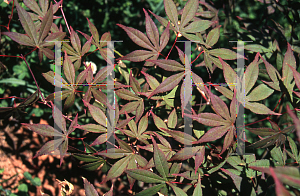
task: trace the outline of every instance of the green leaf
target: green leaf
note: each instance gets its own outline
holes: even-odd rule
[[[173,128],[174,129],[176,127],[177,123],[177,117],[176,110],[175,107],[169,115],[168,119],[167,124],[169,128]]]
[[[173,138],[177,141],[183,144],[188,143],[186,144],[191,145],[191,143],[197,141],[192,135],[186,133],[181,131],[171,130],[170,130],[166,128],[162,128],[162,130],[166,132],[172,136],[172,138]]]
[[[297,163],[298,163],[300,162],[299,158],[300,158],[298,154],[298,151],[297,146],[294,141],[290,136],[287,136],[287,137],[289,144],[290,147],[292,151],[292,153]]]
[[[247,68],[244,75],[245,79],[245,94],[247,95],[250,90],[254,85],[256,83],[259,71],[258,62],[258,57],[259,53],[258,52],[254,60],[253,60]]]
[[[223,61],[221,57],[219,57],[219,59],[222,65],[224,77],[227,84],[231,91],[233,91],[237,82],[237,79],[238,77],[236,73],[227,63]]]
[[[247,95],[246,99],[249,101],[258,101],[263,100],[270,96],[270,95],[275,91],[269,88],[265,85],[264,84],[260,84],[260,85],[253,89],[249,95]]]
[[[37,186],[41,186],[41,180],[37,177],[33,178],[31,181],[32,185]]]
[[[121,159],[114,164],[109,171],[106,177],[101,183],[102,184],[108,181],[118,177],[124,172],[127,167],[128,163],[130,159],[130,156],[126,156],[125,158]]]
[[[93,41],[94,43],[92,44],[98,44],[99,42],[99,35],[98,31],[94,25],[95,24],[91,23],[89,19],[87,18],[90,30],[91,33],[93,37]]]
[[[71,85],[73,89],[75,85],[75,70],[74,66],[71,61],[68,55],[67,54],[66,50],[65,53],[65,57],[63,67],[64,73],[66,77],[66,78],[69,82]]]
[[[198,182],[195,189],[194,188],[193,196],[202,196],[202,192],[201,183],[199,180]]]
[[[138,135],[142,135],[142,132],[143,134],[146,130],[148,126],[148,114],[147,114],[143,116],[140,120],[138,127]]]
[[[250,45],[245,45],[244,48],[245,50],[249,50],[253,52],[265,53],[272,52],[271,49],[265,48],[264,46],[257,44],[248,44]]]
[[[152,76],[142,71],[141,72],[145,77],[147,82],[152,90],[155,90],[160,84],[155,77]]]
[[[165,11],[168,17],[174,25],[176,30],[177,29],[178,31],[178,14],[176,6],[174,2],[172,1],[174,0],[164,0],[164,5]]]
[[[204,31],[209,28],[212,24],[212,22],[208,20],[197,20],[191,23],[186,27],[182,29],[183,32],[190,33],[195,33]]]
[[[168,129],[165,123],[161,118],[156,115],[151,111],[150,112],[153,118],[154,122],[154,123],[158,129],[164,132],[165,132],[164,129]]]
[[[266,114],[277,115],[281,115],[280,113],[276,113],[271,110],[264,105],[259,103],[251,102],[246,102],[245,104],[246,108],[250,110],[254,113],[259,114]]]
[[[133,153],[134,152],[132,148],[124,141],[120,139],[115,135],[114,136],[118,143],[121,149],[122,149],[128,153]]]
[[[142,181],[146,183],[165,183],[165,180],[156,174],[150,171],[142,169],[135,169],[131,170],[126,170],[125,172],[130,176],[137,180]]]
[[[31,181],[32,179],[32,175],[28,172],[24,172],[24,174],[23,174],[25,178]]]
[[[95,161],[97,162],[92,162],[82,165],[81,168],[89,171],[94,171],[98,169],[98,168],[103,166],[105,163],[104,161]]]
[[[219,26],[215,28],[209,32],[207,36],[206,43],[210,46],[212,46],[216,44],[219,39],[220,33],[220,26]]]
[[[92,162],[101,160],[105,160],[103,158],[94,156],[92,155],[85,154],[73,153],[72,156],[73,156],[77,159],[81,161],[88,162]]]
[[[77,128],[90,132],[97,133],[104,133],[106,132],[106,128],[100,125],[92,124],[87,124],[83,125],[81,125]]]
[[[136,196],[152,196],[154,195],[162,189],[162,187],[167,186],[163,183],[161,184],[159,184],[151,187],[142,191],[135,195]]]
[[[188,22],[192,20],[196,14],[197,11],[199,6],[198,0],[189,0],[184,7],[183,10],[181,18],[180,26],[183,27],[187,24],[188,24]]]
[[[218,48],[220,49],[214,49],[207,51],[210,55],[212,55],[216,57],[220,57],[221,59],[228,60],[233,60],[237,58],[237,53],[236,53],[231,50],[223,48]],[[244,58],[243,56],[242,58]]]
[[[171,183],[168,185],[170,185],[176,195],[177,196],[187,196],[187,195],[183,190],[178,187],[175,187],[177,186]]]
[[[285,165],[285,161],[282,150],[281,149],[279,145],[278,147],[274,147],[270,152],[272,157],[274,160],[273,160],[276,166],[283,166]]]
[[[22,183],[22,184],[19,185],[17,189],[21,195],[22,192],[23,193],[28,193],[28,188],[27,184]]]
[[[137,94],[140,92],[141,92],[141,88],[139,83],[137,79],[134,77],[133,78],[132,71],[133,70],[130,70],[129,79],[132,90]]]
[[[152,138],[153,146],[154,156],[154,160],[155,166],[157,170],[162,176],[166,181],[169,173],[169,169],[167,160],[164,154],[161,149],[159,149],[153,137]]]
[[[118,59],[119,60],[126,60],[134,62],[138,62],[145,61],[145,60],[150,58],[151,57],[152,57],[158,53],[156,52],[144,50],[136,50]]]

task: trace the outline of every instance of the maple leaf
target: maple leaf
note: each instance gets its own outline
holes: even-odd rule
[[[244,107],[248,109],[257,114],[281,115],[272,111],[264,105],[260,103],[254,102],[257,101],[263,100],[271,95],[275,91],[262,84],[261,84],[255,88],[249,93],[251,89],[255,84],[258,77],[259,69],[258,64],[259,56],[258,52],[255,58],[246,69],[244,76],[244,78],[239,78],[234,70],[225,62],[220,58],[219,58],[221,62],[223,67],[223,71],[225,80],[228,85],[230,90],[224,87],[220,86],[215,86],[215,89],[222,93],[226,98],[232,99],[233,95],[233,91],[236,87],[234,86],[240,86],[241,88],[237,90],[237,100],[244,105]]]
[[[73,29],[74,28],[70,27],[71,31],[71,33],[70,37],[72,48],[68,43],[64,42],[63,41],[63,45],[62,50],[68,52],[66,53],[70,55],[70,59],[73,63],[74,62],[75,71],[76,71],[80,68],[81,64],[81,60],[84,55],[89,51],[91,45],[92,39],[92,37],[89,37],[88,41],[81,47],[81,42],[78,35],[77,34]]]
[[[17,105],[12,107],[1,107],[0,109],[0,113],[9,113],[4,118],[9,117],[12,115],[10,114],[16,115],[16,118],[20,116],[19,113],[24,113],[23,110],[25,108],[29,106],[30,105],[34,104],[39,98],[39,92],[37,89],[36,92],[31,95],[24,100],[24,101]]]
[[[110,32],[107,32],[102,35],[101,38],[99,36],[99,34],[97,28],[93,25],[95,24],[91,23],[89,19],[87,18],[89,25],[90,31],[92,34],[92,36],[90,36],[78,30],[78,32],[82,34],[87,40],[90,40],[91,38],[91,43],[97,47],[101,55],[104,59],[106,61],[110,63],[111,65],[111,62],[107,56],[107,48],[103,48],[109,44],[107,43],[111,41],[111,36]],[[113,57],[111,52],[110,56]],[[101,39],[99,41],[99,37]],[[76,42],[79,43],[79,41]],[[114,51],[109,51],[112,52]]]
[[[25,126],[29,129],[41,135],[51,137],[49,136],[54,136],[54,140],[49,141],[45,144],[43,146],[37,153],[34,157],[34,158],[41,155],[50,154],[54,151],[59,150],[60,160],[60,165],[61,165],[64,157],[67,153],[68,145],[68,136],[76,129],[75,127],[77,124],[78,114],[76,115],[68,129],[67,131],[66,126],[66,122],[61,111],[54,105],[53,106],[52,111],[52,115],[54,119],[54,123],[58,126],[58,130],[54,128],[49,125],[41,124],[33,124],[23,123],[21,124]]]
[[[155,24],[148,14],[145,9],[142,10],[144,11],[146,18],[146,30],[147,36],[139,30],[119,24],[117,24],[118,26],[125,30],[128,35],[132,40],[134,42],[138,45],[146,49],[150,50],[152,51],[142,50],[136,50],[124,56],[119,58],[118,60],[127,60],[135,62],[139,62],[148,59],[156,60],[159,56],[160,52],[164,49],[167,44],[169,40],[169,25],[167,25],[166,29],[165,29],[160,38],[159,37],[159,33],[157,28]],[[155,64],[151,62],[146,62],[144,66],[152,66]]]
[[[292,94],[294,86],[295,86],[295,82],[299,82],[299,80],[297,81],[296,76],[294,82],[292,82],[293,78],[293,73],[295,73],[296,65],[296,61],[291,48],[291,46],[288,42],[287,50],[283,61],[282,68],[282,78],[280,75],[278,71],[268,62],[262,57],[261,57],[265,65],[268,74],[272,82],[269,82],[262,80],[265,84],[269,85],[272,88],[278,91],[282,91],[288,94],[291,101],[292,102],[293,102],[293,98]]]
[[[281,130],[277,124],[272,121],[268,121],[271,123],[272,128],[265,127],[257,128],[248,128],[246,129],[253,133],[260,136],[261,140],[254,143],[248,146],[250,148],[265,148],[270,146],[274,144],[276,144],[276,146],[279,146],[285,143],[286,139],[286,134],[290,133],[295,130],[295,129],[294,125],[287,127]],[[262,138],[262,137],[266,137],[267,138]]]
[[[49,32],[53,23],[53,6],[51,1],[50,6],[47,12],[43,18],[39,31],[37,27],[34,23],[28,12],[26,12],[24,8],[23,9],[16,0],[16,6],[21,24],[27,34],[22,34],[14,32],[3,32],[2,34],[6,35],[19,44],[34,47],[39,49],[38,54],[40,62],[41,60],[42,62],[43,54],[50,59],[54,59],[54,52],[48,47],[55,45],[55,41],[61,41],[65,36],[65,32],[58,32],[52,33],[48,35]]]
[[[68,108],[74,104],[75,100],[75,96],[76,90],[84,81],[89,74],[93,72],[91,70],[91,66],[90,66],[85,70],[80,73],[75,80],[75,69],[74,65],[71,61],[65,50],[65,56],[63,65],[64,75],[66,76],[66,80],[62,78],[59,80],[57,76],[57,74],[55,78],[55,74],[52,70],[46,73],[42,73],[42,74],[48,82],[57,87],[63,88],[68,90],[66,90],[55,92],[49,95],[45,100],[50,101],[54,100],[55,96],[61,97],[61,101],[62,100],[66,99],[64,106],[64,109]]]
[[[206,133],[197,141],[196,141],[191,144],[196,144],[213,141],[222,137],[226,133],[227,133],[224,141],[223,148],[220,154],[221,154],[230,146],[234,139],[233,136],[236,135],[235,131],[236,129],[234,124],[236,120],[236,116],[238,112],[237,109],[237,105],[238,103],[236,97],[236,91],[235,91],[231,102],[230,109],[230,113],[225,103],[217,96],[207,89],[211,100],[212,108],[217,114],[211,113],[201,113],[197,115],[185,114],[184,115],[193,119],[197,121],[202,124],[209,126],[213,126],[215,128],[212,128]]]

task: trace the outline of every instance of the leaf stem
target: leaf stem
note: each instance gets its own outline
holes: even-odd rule
[[[118,53],[118,51],[114,49],[115,54],[116,53],[121,57],[123,57],[122,53],[121,55],[119,51]]]
[[[45,104],[49,106],[51,109],[51,107],[46,101],[38,85],[34,75],[26,60],[26,59],[21,53],[21,57],[25,62],[34,80],[38,90],[41,96],[44,103]]]
[[[60,7],[61,12],[63,16],[65,22],[70,35],[71,35],[71,32],[67,21],[63,10],[62,8],[63,0],[62,3]],[[54,0],[55,2],[56,4],[57,2],[58,1]]]
[[[195,62],[204,51],[202,51],[191,63],[191,64]]]
[[[178,31],[174,42],[172,47],[169,52],[166,58],[165,59],[167,60],[169,56],[177,41],[177,40],[179,33]]]

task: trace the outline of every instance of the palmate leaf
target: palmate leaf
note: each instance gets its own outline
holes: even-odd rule
[[[264,105],[259,103],[253,102],[251,101],[258,101],[263,100],[270,96],[274,91],[270,89],[265,85],[261,84],[249,93],[250,89],[254,86],[259,71],[258,64],[258,60],[259,54],[258,52],[253,62],[248,66],[244,75],[245,78],[240,79],[232,68],[219,57],[219,59],[222,64],[223,68],[223,72],[225,80],[229,87],[232,92],[236,85],[241,84],[241,81],[245,80],[245,89],[239,89],[237,95],[237,99],[240,103],[245,104],[245,108],[246,108],[257,114],[261,114],[282,115],[272,111]],[[233,93],[227,89],[223,87],[215,86],[215,88],[225,96],[231,100]]]
[[[278,146],[282,144],[286,141],[286,137],[285,134],[287,134],[295,130],[295,128],[294,126],[291,126],[287,127],[282,130],[278,130],[267,128],[247,128],[249,131],[255,134],[263,137],[266,136],[270,136],[248,146],[250,148],[265,148],[270,146],[274,144],[276,144],[276,146]]]
[[[27,35],[25,35],[13,32],[3,32],[2,34],[6,35],[12,39],[20,44],[35,47],[39,49],[38,52],[39,60],[42,62],[43,54],[50,59],[54,59],[54,52],[48,48],[45,47],[52,46],[56,43],[53,41],[61,41],[65,37],[65,33],[63,32],[51,33],[49,36],[48,34],[53,23],[53,6],[51,2],[48,10],[43,17],[41,25],[38,33],[38,29],[31,18],[29,13],[25,11],[25,9],[20,6],[18,2],[16,2],[16,6],[21,23]],[[48,8],[48,3],[47,6]],[[37,6],[32,6],[35,7]]]
[[[34,93],[28,97],[26,99],[16,106],[10,107],[1,107],[0,109],[0,113],[5,113],[0,116],[4,118],[10,117],[13,113],[14,116],[16,114],[17,117],[19,117],[19,113],[24,113],[23,110],[23,108],[27,107],[35,103],[39,98],[39,92],[37,89]],[[5,115],[6,113],[6,117],[4,117]]]
[[[92,39],[91,42],[91,43],[97,47],[99,51],[101,56],[103,57],[105,61],[108,61],[107,54],[107,48],[103,48],[111,41],[111,36],[110,32],[107,32],[103,34],[99,41],[99,34],[97,28],[93,25],[95,24],[91,23],[89,19],[87,18],[89,25],[90,31],[92,34],[92,36],[87,35],[87,34],[80,32],[82,31],[77,31],[79,32],[88,40]],[[86,47],[85,51],[88,52],[87,48]]]
[[[81,42],[77,33],[74,31],[72,27],[70,27],[71,31],[71,35],[70,38],[71,44],[73,47],[73,48],[68,44],[65,42],[63,42],[63,45],[62,50],[67,52],[68,55],[70,55],[70,58],[72,62],[74,62],[75,71],[77,71],[81,65],[81,60],[84,55],[89,51],[91,45],[92,39],[92,37],[89,38],[85,44],[81,47]]]
[[[88,71],[92,68],[90,66],[85,70],[80,73],[77,77],[75,83],[75,70],[74,66],[65,50],[65,58],[63,64],[64,75],[65,75],[67,80],[61,78],[61,82],[56,76],[55,78],[55,73],[52,71],[47,72],[42,74],[48,82],[52,83],[55,86],[64,88],[69,90],[61,91],[59,91],[51,94],[45,99],[48,101],[53,101],[55,96],[55,95],[61,98],[61,100],[67,99],[66,100],[64,104],[64,109],[71,107],[74,104],[75,100],[75,96],[76,90],[79,86],[78,85],[82,84],[85,79],[86,79]]]
[[[157,28],[155,24],[148,14],[146,10],[144,9],[143,9],[145,14],[146,20],[146,30],[147,36],[138,30],[119,24],[116,24],[120,27],[125,30],[128,35],[132,40],[134,42],[138,45],[144,48],[151,50],[152,51],[142,50],[136,50],[124,56],[119,58],[118,60],[127,60],[135,62],[138,62],[146,60],[146,59],[157,60],[158,57],[161,51],[163,50],[167,43],[169,39],[169,24],[166,28],[162,34],[160,40],[159,37],[159,33]],[[154,65],[152,61],[147,61],[144,66],[152,66]]]
[[[68,147],[68,135],[72,133],[75,129],[75,127],[77,124],[78,114],[76,115],[68,129],[67,131],[66,128],[66,123],[64,118],[60,110],[54,105],[53,106],[52,111],[52,115],[54,119],[54,123],[62,130],[57,130],[52,127],[48,125],[42,124],[31,124],[23,123],[21,124],[25,126],[29,129],[41,135],[46,136],[54,136],[54,140],[48,141],[37,153],[34,157],[41,156],[39,155],[49,154],[58,150],[59,151],[60,159],[60,164],[61,166],[64,157],[67,153],[66,154]]]
[[[267,70],[269,76],[272,81],[273,82],[268,82],[261,80],[275,90],[280,91],[286,92],[288,93],[291,100],[291,102],[293,102],[293,98],[292,94],[295,83],[296,82],[292,82],[294,73],[292,70],[292,68],[296,69],[296,61],[291,48],[291,46],[288,42],[287,49],[286,54],[285,54],[282,66],[282,78],[280,75],[277,70],[269,63],[264,59],[261,57],[263,60]],[[280,83],[282,81],[284,86],[281,86]],[[281,81],[277,80],[280,79]]]
[[[31,10],[35,12],[36,13],[29,13],[32,19],[32,20],[36,20],[40,19],[43,20],[43,19],[47,13],[47,10],[49,5],[48,1],[39,1],[40,7],[35,0],[25,0],[23,1],[26,6],[27,7]],[[62,0],[53,5],[53,14],[55,14],[61,5],[62,4]],[[56,19],[61,17],[54,16],[53,18]]]
[[[211,47],[204,43],[202,39],[194,34],[192,33],[196,33],[204,31],[210,27],[213,23],[211,21],[199,19],[200,18],[195,17],[199,4],[200,3],[196,0],[189,0],[186,4],[181,12],[181,20],[179,24],[178,18],[178,14],[175,3],[171,0],[164,0],[165,10],[166,13],[172,24],[169,28],[173,30],[178,34],[180,33],[182,35],[186,38],[192,41],[200,41],[200,43],[206,46]],[[151,13],[163,26],[167,27],[168,23],[169,22],[165,19],[151,12]]]
[[[206,113],[201,113],[197,115],[183,114],[195,120],[196,120],[200,123],[209,126],[213,126],[215,127],[211,129],[205,134],[197,141],[192,143],[195,144],[202,143],[212,141],[216,141],[214,140],[221,138],[226,132],[227,134],[224,141],[223,148],[221,154],[230,146],[233,141],[233,139],[235,128],[234,123],[235,123],[237,111],[236,110],[237,105],[236,96],[236,91],[234,91],[234,93],[231,104],[230,109],[230,113],[225,103],[217,96],[207,89],[206,85],[205,87],[206,89],[209,94],[211,101],[213,110],[218,114]]]

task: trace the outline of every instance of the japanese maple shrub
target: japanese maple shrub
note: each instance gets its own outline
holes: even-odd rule
[[[140,49],[123,56],[121,51],[113,50],[110,44],[114,39],[108,31],[101,36],[94,24],[87,18],[90,33],[77,32],[70,26],[66,33],[53,22],[59,17],[53,15],[62,7],[62,1],[53,3],[46,0],[24,0],[22,4],[14,0],[18,15],[25,34],[10,31],[8,25],[7,30],[1,33],[19,44],[33,48],[41,61],[46,58],[55,59],[54,44],[62,42],[63,61],[61,77],[57,76],[57,71],[49,71],[42,74],[45,79],[60,90],[44,97],[36,81],[37,91],[16,107],[1,108],[1,112],[18,111],[40,99],[51,108],[55,126],[40,124],[21,123],[27,128],[41,135],[54,138],[43,145],[35,156],[54,153],[59,155],[61,165],[65,156],[73,156],[84,163],[81,167],[88,170],[102,170],[106,175],[100,182],[109,184],[119,177],[130,190],[127,194],[136,195],[194,195],[265,195],[273,187],[277,195],[298,195],[300,186],[299,154],[300,124],[298,116],[299,107],[300,87],[299,56],[294,55],[295,45],[285,42],[286,50],[283,54],[283,60],[274,57],[280,67],[271,64],[272,54],[281,52],[276,39],[269,39],[269,53],[262,52],[260,44],[246,44],[245,49],[251,52],[246,56],[239,55],[232,49],[217,47],[222,30],[217,10],[209,4],[196,0],[188,0],[182,10],[178,10],[173,0],[163,0],[166,17],[161,17],[144,8],[146,35],[142,31],[116,23]],[[245,116],[239,109],[242,104],[246,115],[259,121],[247,124],[244,128],[250,140],[243,136],[242,142],[247,146],[244,154],[236,154],[240,143],[237,123],[238,115]],[[99,53],[107,64],[94,75],[90,64],[83,61],[87,56]],[[70,151],[69,140],[74,138],[72,132],[78,132],[87,139],[81,138],[85,145],[85,151]],[[198,47],[192,53],[192,58],[179,47],[178,41],[184,41]],[[91,196],[99,195],[96,189],[87,179],[83,178],[86,195]],[[84,113],[65,115],[68,109],[74,107],[74,102],[82,108]],[[108,96],[108,80],[114,81],[114,97]],[[237,70],[237,59],[248,60],[243,70]],[[105,195],[120,195],[112,184],[110,189]],[[268,104],[272,97],[279,100],[276,106]],[[161,32],[150,16],[152,15],[161,25]],[[63,101],[63,111],[56,104],[57,100]],[[189,125],[187,118],[192,122],[191,132],[185,131]],[[24,60],[30,69],[25,55],[15,56]],[[268,122],[259,127],[254,124],[264,121]],[[258,153],[258,149],[266,149],[265,154]],[[61,193],[66,195],[71,194],[64,189]],[[84,44],[79,35],[86,39]],[[95,47],[96,51],[91,51],[91,46]]]

